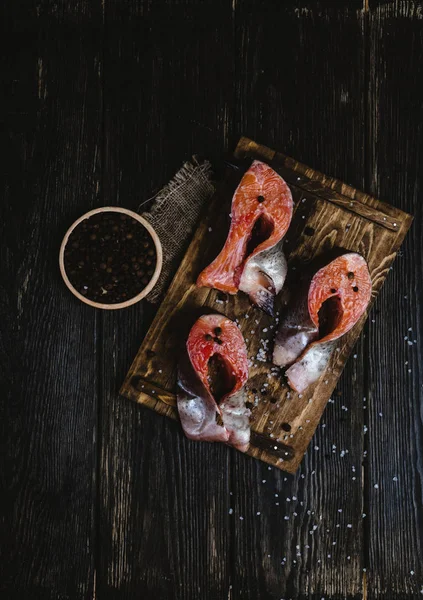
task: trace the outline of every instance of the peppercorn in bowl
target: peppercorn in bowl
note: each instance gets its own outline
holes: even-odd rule
[[[119,207],[102,207],[88,212],[75,221],[64,236],[60,249],[59,263],[62,276],[67,286],[76,297],[94,307],[110,310],[124,308],[138,302],[148,294],[156,283],[162,269],[162,248],[159,238],[150,223],[135,212]]]

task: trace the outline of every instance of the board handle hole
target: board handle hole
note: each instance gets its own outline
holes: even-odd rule
[[[281,427],[284,431],[289,432],[291,431],[291,425],[288,423],[286,422],[282,424]]]

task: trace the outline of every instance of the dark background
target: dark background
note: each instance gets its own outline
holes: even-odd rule
[[[423,6],[420,2],[212,0],[8,0],[2,2],[4,55],[2,159],[0,322],[2,541],[0,588],[1,599],[253,600],[362,598],[387,600],[420,598],[423,585],[422,312],[422,153]],[[178,425],[117,396],[120,386],[156,309],[143,303],[115,313],[99,312],[76,301],[59,278],[58,253],[61,237],[74,219],[93,207],[118,204],[133,209],[161,188],[194,152],[210,158],[218,169],[223,153],[232,150],[242,133],[414,214],[415,221],[365,329],[298,473],[292,477],[220,445],[192,443],[184,438]]]

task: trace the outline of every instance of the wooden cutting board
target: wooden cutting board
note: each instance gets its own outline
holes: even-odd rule
[[[368,262],[373,284],[372,303],[381,287],[412,220],[410,215],[270,149],[243,137],[239,142],[234,154],[236,167],[216,192],[203,217],[181,264],[120,390],[121,394],[173,419],[178,419],[175,396],[177,360],[192,325],[202,313],[217,312],[238,320],[247,345],[249,356],[254,358],[254,364],[250,369],[247,391],[252,408],[252,434],[248,454],[291,473],[296,472],[353,346],[366,320],[368,311],[349,333],[340,340],[324,375],[301,396],[290,390],[282,373],[266,360],[256,360],[259,350],[268,349],[267,358],[271,358],[272,342],[277,326],[273,319],[251,305],[245,294],[230,296],[216,290],[196,287],[195,282],[199,273],[220,251],[228,232],[231,198],[243,171],[253,159],[260,159],[270,164],[290,186],[295,204],[293,220],[286,236],[285,249],[291,271],[334,250],[341,249],[361,253]]]

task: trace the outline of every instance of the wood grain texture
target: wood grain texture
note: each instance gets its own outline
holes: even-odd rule
[[[103,315],[101,364],[103,393],[101,417],[102,442],[100,471],[99,568],[97,575],[97,593],[100,598],[115,599],[152,598],[186,600],[227,598],[231,564],[229,548],[229,457],[225,448],[207,444],[194,445],[181,437],[179,427],[116,395],[155,310],[142,303],[117,315]],[[227,61],[231,42],[227,3],[204,3],[205,18],[196,2],[159,4],[144,2],[121,1],[106,5],[105,110],[104,204],[120,204],[135,209],[164,185],[194,152],[203,152],[212,158],[221,155],[225,148],[227,129],[225,108],[230,88],[231,65]],[[213,63],[208,62],[211,54],[215,56]],[[217,29],[218,19],[224,20]]]
[[[420,0],[292,0],[266,3],[255,0],[78,0],[34,0],[30,2],[3,1],[5,49],[2,174],[6,183],[0,211],[1,272],[0,373],[2,396],[2,515],[0,596],[6,600],[154,599],[209,600],[351,599],[418,600],[422,586],[421,323],[421,156],[422,5]],[[217,165],[224,152],[233,149],[241,133],[297,159],[415,215],[413,227],[372,312],[371,319],[348,362],[299,470],[292,476],[224,447],[207,447],[184,440],[176,424],[117,396],[119,387],[155,312],[145,304],[104,318],[75,303],[58,278],[56,259],[61,234],[83,211],[108,202],[133,208],[157,191],[193,153],[202,153]],[[98,393],[100,429],[95,426]],[[98,449],[97,480],[93,480]],[[106,100],[101,107],[101,86]]]
[[[329,403],[299,470],[293,479],[281,471],[269,471],[267,466],[235,454],[234,478],[236,483],[237,510],[249,520],[236,539],[236,575],[234,581],[234,597],[279,599],[300,598],[361,598],[363,537],[361,464],[363,452],[363,414],[361,408],[364,384],[360,341],[356,350],[358,358],[349,360],[338,385],[334,404]],[[242,43],[238,65],[242,75],[238,84],[236,122],[241,121],[244,134],[273,148],[283,148],[286,153],[359,189],[364,189],[364,92],[366,88],[362,23],[354,8],[321,10],[318,5],[287,13],[282,9],[264,22],[258,40],[255,33],[260,7],[259,1],[251,13],[246,2],[239,5],[237,38]],[[246,511],[245,489],[257,490],[252,499],[258,509]],[[276,35],[283,43],[284,60],[279,60],[272,41]],[[249,549],[253,547],[260,560],[251,561]],[[343,135],[337,134],[342,122]],[[343,450],[349,450],[347,455],[341,456]]]
[[[2,424],[2,514],[0,596],[6,599],[68,599],[92,597],[94,583],[96,434],[96,405],[97,401],[95,314],[75,300],[62,283],[58,267],[58,253],[62,235],[75,218],[96,204],[100,177],[101,107],[100,63],[101,47],[96,32],[87,26],[87,17],[96,20],[101,10],[100,2],[80,2],[77,8],[65,1],[60,7],[39,6],[40,12],[21,3],[8,3],[4,25],[10,33],[5,74],[6,105],[3,112],[4,127],[1,141],[3,196],[0,209],[1,269],[0,289]],[[68,28],[69,20],[79,24],[71,32]]]
[[[417,8],[410,3],[391,4],[372,11],[369,22],[370,99],[369,114],[369,189],[383,198],[393,198],[397,207],[416,213],[416,221],[387,280],[385,293],[377,300],[374,317],[368,327],[369,372],[368,408],[366,412],[368,458],[365,464],[366,469],[368,528],[368,598],[419,598],[423,587],[423,381],[421,345],[422,325],[422,204],[421,200],[423,151],[422,96],[418,88],[409,88],[407,82],[421,80],[423,76],[421,53],[423,45],[423,22]],[[406,62],[394,51],[402,47]]]

